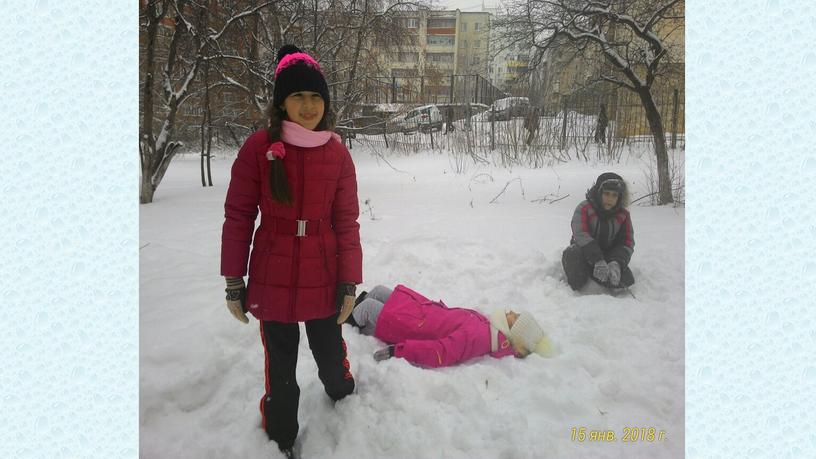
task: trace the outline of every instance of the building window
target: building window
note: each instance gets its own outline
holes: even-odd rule
[[[475,65],[479,65],[480,63],[480,57],[478,56],[474,56],[472,59],[472,64]]]
[[[455,28],[456,23],[456,19],[452,18],[429,18],[428,21],[428,28]]]
[[[203,116],[203,110],[201,106],[197,105],[186,104],[184,108],[184,114],[187,116]]]
[[[468,41],[466,40],[462,40],[460,43],[460,48],[467,48],[468,44]]]
[[[480,48],[480,40],[476,40],[474,43],[474,47],[476,48]]]
[[[427,53],[427,57],[428,61],[433,62],[440,62],[451,63],[453,62],[454,54],[452,53]]]
[[[475,22],[475,31],[479,31],[480,30],[480,26],[481,24],[477,22],[476,24]]]
[[[229,104],[235,102],[235,99],[233,94],[229,93],[224,93],[223,96],[223,101],[225,104]]]
[[[391,69],[391,76],[394,77],[409,77],[416,76],[418,72],[417,71],[416,69],[408,69],[395,68]]]
[[[400,62],[407,62],[414,63],[418,62],[418,53],[414,52],[400,52],[399,54],[398,52],[397,60]]]
[[[444,35],[428,35],[427,40],[428,45],[454,45],[454,36]]]
[[[462,32],[467,32],[467,23],[462,22],[460,25],[459,31]]]
[[[402,25],[407,28],[418,28],[419,26],[419,19],[417,18],[402,18],[401,21]]]
[[[427,28],[455,28],[456,21],[455,19],[439,18],[429,18],[427,22]]]

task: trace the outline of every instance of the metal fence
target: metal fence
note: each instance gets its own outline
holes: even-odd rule
[[[479,75],[446,75],[426,76],[380,77],[370,77],[365,80],[363,87],[364,93],[363,104],[414,104],[418,105],[444,103],[462,103],[469,102],[490,105],[493,101],[507,96],[507,94],[495,87],[490,81]]]
[[[484,106],[472,105],[472,109],[450,116],[451,111],[441,110],[444,118],[442,125],[403,130],[384,120],[359,131],[358,139],[381,147],[409,152],[424,149],[443,149],[473,153],[497,150],[511,160],[540,164],[544,156],[553,155],[563,158],[568,150],[587,159],[592,155],[618,157],[627,145],[654,141],[645,111],[637,95],[622,88],[609,91],[599,92],[584,91],[566,96],[542,97],[533,100],[547,101],[539,105],[529,104],[510,110],[491,106],[485,111]],[[685,148],[684,123],[684,94],[682,88],[668,88],[654,92],[654,98],[661,116],[668,148]]]

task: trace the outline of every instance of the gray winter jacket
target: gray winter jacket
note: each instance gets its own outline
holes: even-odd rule
[[[577,244],[581,249],[582,253],[589,263],[593,264],[601,260],[616,261],[622,266],[627,266],[633,253],[635,243],[631,218],[628,210],[622,207],[613,210],[612,214],[606,216],[600,215],[592,201],[588,199],[580,203],[576,208],[571,223],[572,233],[571,244]]]

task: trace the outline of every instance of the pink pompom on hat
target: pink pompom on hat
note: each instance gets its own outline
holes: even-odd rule
[[[275,71],[275,78],[277,78],[281,71],[286,68],[301,61],[315,69],[322,74],[322,70],[319,64],[308,54],[301,52],[297,52],[285,55],[282,60],[279,61]]]

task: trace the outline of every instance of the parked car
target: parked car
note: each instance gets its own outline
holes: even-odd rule
[[[375,135],[384,133],[386,128],[387,119],[379,116],[362,116],[354,119],[354,124],[358,131],[362,135]]]
[[[435,105],[426,105],[409,110],[405,114],[394,117],[389,123],[397,128],[395,130],[405,133],[409,133],[418,131],[423,132],[428,132],[432,130],[441,130],[443,126],[443,118],[439,108]]]
[[[467,118],[457,120],[452,123],[452,127],[456,130],[460,130],[467,131],[474,129],[480,129],[480,125],[484,123],[489,123],[490,119],[491,111],[480,111],[470,117],[469,119]]]
[[[468,104],[464,103],[453,103],[451,104],[436,104],[444,120],[454,121],[461,120],[479,113],[486,111],[489,107],[487,105],[479,103],[472,103]]]
[[[497,100],[489,107],[488,112],[491,114],[488,116],[488,120],[506,121],[516,117],[526,116],[530,108],[530,103],[528,97],[509,97]]]

